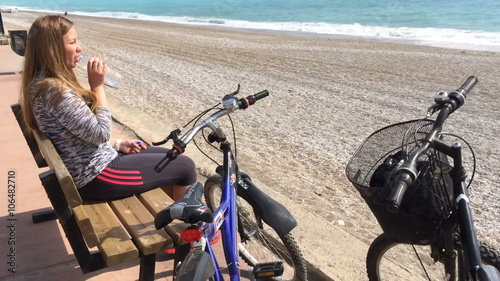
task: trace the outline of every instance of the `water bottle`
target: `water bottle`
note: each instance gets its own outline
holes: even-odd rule
[[[105,84],[111,87],[116,88],[118,87],[119,83],[119,82],[122,77],[119,73],[108,67],[107,68],[107,73],[105,77]],[[78,60],[80,66],[86,69],[90,56],[84,55],[80,55]]]

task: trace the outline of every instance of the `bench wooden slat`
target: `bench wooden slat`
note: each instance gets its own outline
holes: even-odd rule
[[[97,246],[108,266],[114,265],[133,260],[139,257],[139,253],[131,238],[109,205],[105,202],[87,202],[82,205],[87,216],[89,217],[96,235],[99,242]]]
[[[99,239],[93,226],[91,220],[88,216],[83,205],[79,205],[72,209],[75,219],[84,239],[86,243],[89,248],[93,248],[99,244]]]
[[[174,201],[160,188],[156,188],[143,193],[137,195],[137,197],[151,213],[155,216],[160,211],[174,203]],[[165,227],[165,231],[169,234],[176,244],[182,244],[186,243],[180,238],[180,232],[186,228],[187,224],[177,220],[171,223]]]
[[[169,235],[163,230],[156,230],[154,226],[154,217],[139,200],[137,197],[133,196],[124,199],[109,201],[111,207],[117,215],[127,230],[131,235],[133,240],[143,255],[148,255],[173,247],[173,242]]]

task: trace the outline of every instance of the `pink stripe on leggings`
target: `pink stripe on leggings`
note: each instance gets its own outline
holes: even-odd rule
[[[140,174],[140,171],[125,171],[112,169],[108,167],[106,167],[105,170],[112,173],[125,174]]]
[[[103,181],[114,184],[123,185],[142,185],[143,183],[143,181],[136,182],[132,181],[120,181],[109,179],[100,175],[98,175],[97,178]]]
[[[106,176],[110,178],[129,180],[142,180],[142,177],[140,176],[124,176],[111,174],[104,171],[100,174]]]

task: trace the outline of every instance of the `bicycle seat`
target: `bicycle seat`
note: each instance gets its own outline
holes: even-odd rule
[[[190,224],[196,223],[201,221],[206,222],[213,222],[213,213],[206,205],[201,202],[201,200],[203,193],[203,185],[200,183],[195,183],[189,188],[184,197],[159,212],[155,217],[154,221],[156,229],[162,228],[172,222],[173,220],[178,219]]]

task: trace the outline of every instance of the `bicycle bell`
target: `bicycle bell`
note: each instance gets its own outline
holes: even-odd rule
[[[224,109],[234,109],[238,107],[237,101],[239,101],[235,98],[231,97],[232,98],[224,99],[222,100],[222,104]]]
[[[441,92],[436,93],[435,100],[436,103],[441,103],[445,102],[449,100],[449,96],[448,92],[441,91]]]

